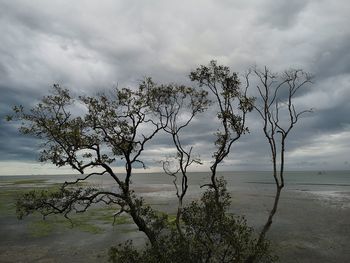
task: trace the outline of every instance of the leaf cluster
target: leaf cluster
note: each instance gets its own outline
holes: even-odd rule
[[[252,254],[257,254],[260,262],[274,262],[276,258],[271,253],[268,241],[262,242],[257,248],[253,229],[247,225],[246,220],[242,217],[231,214],[228,211],[230,204],[230,196],[227,192],[225,183],[222,179],[217,182],[219,193],[219,203],[217,202],[215,190],[209,189],[204,193],[199,201],[194,201],[183,209],[182,224],[183,229],[182,235],[170,225],[163,232],[158,239],[158,246],[146,246],[146,248],[139,250],[132,245],[132,241],[128,241],[111,248],[109,252],[110,260],[115,263],[122,262],[140,262],[144,263],[159,262],[180,263],[187,262],[191,263],[214,262],[244,262]]]

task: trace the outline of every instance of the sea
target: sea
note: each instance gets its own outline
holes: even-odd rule
[[[290,191],[308,191],[327,195],[333,193],[350,191],[350,170],[339,170],[337,171],[287,171],[284,173],[285,183],[285,188]],[[271,189],[275,188],[274,178],[271,171],[232,171],[228,172],[217,172],[217,178],[223,178],[226,180],[228,189],[246,191],[253,190],[258,188],[262,189]],[[136,189],[141,187],[148,188],[149,190],[153,189],[158,192],[161,191],[167,192],[169,189],[169,194],[174,187],[173,178],[163,173],[134,173],[132,176],[132,184]],[[0,187],[10,184],[12,180],[42,180],[48,183],[61,183],[67,181],[74,181],[78,178],[84,177],[82,175],[70,174],[59,174],[55,175],[0,175]],[[206,172],[188,172],[189,191],[200,192],[204,185],[210,183],[210,173]],[[92,177],[87,180],[91,184],[108,188],[114,188],[116,185],[113,178],[106,174],[101,176],[97,175]],[[124,174],[116,174],[123,179]],[[177,183],[181,181],[180,174]]]
[[[289,193],[309,195],[325,200],[337,201],[345,207],[350,207],[350,171],[337,170],[339,171],[287,171],[284,173],[285,183],[285,187],[283,191]],[[232,171],[228,172],[217,172],[217,178],[224,178],[227,183],[227,190],[234,196],[274,196],[276,185],[271,171]],[[156,199],[172,203],[176,199],[174,182],[174,178],[162,173],[133,173],[131,188],[139,195],[150,200],[151,204]],[[41,187],[46,184],[54,184],[74,181],[83,175],[63,174],[55,175],[29,175],[7,176],[0,176],[0,188],[11,184],[12,180],[18,181],[37,180],[38,183],[27,185],[20,184],[17,186],[22,186]],[[187,200],[190,201],[199,197],[202,192],[207,188],[204,186],[210,182],[210,173],[206,172],[190,172],[188,175],[188,182],[189,186],[187,194]],[[96,175],[88,179],[89,185],[91,185],[113,191],[118,191],[118,188],[113,178],[106,174],[104,176]],[[175,183],[180,186],[181,179],[180,176]],[[117,174],[122,180],[125,174]],[[42,180],[42,184],[38,181]]]
[[[322,263],[350,262],[350,171],[285,171],[285,187],[282,192],[279,206],[268,235],[281,262],[290,263],[294,262],[303,263],[315,262]],[[16,219],[14,206],[9,198],[16,192],[36,188],[43,188],[67,181],[75,181],[79,175],[23,175],[19,176],[0,176],[1,211],[0,218],[0,262],[107,262],[107,253],[110,246],[132,238],[136,244],[144,244],[145,238],[131,223],[114,226],[111,224],[99,223],[98,227],[105,230],[97,233],[86,232],[87,225],[83,224],[80,229],[60,228],[56,225],[42,224],[40,217],[28,217],[21,221]],[[233,171],[231,172],[220,172],[216,175],[225,179],[227,183],[227,188],[231,196],[231,203],[230,212],[246,218],[248,224],[258,232],[265,222],[273,203],[276,188],[271,171]],[[172,214],[176,212],[177,202],[173,178],[163,173],[135,173],[132,177],[132,187],[136,195],[143,197],[146,203],[158,210]],[[202,192],[206,190],[205,185],[210,182],[210,173],[202,172],[188,173],[189,186],[185,201],[185,205],[190,202],[199,200]],[[89,178],[89,185],[114,191],[118,191],[118,187],[111,177],[106,175]],[[126,175],[118,174],[121,179]],[[40,225],[40,233],[36,232]],[[50,217],[47,222],[53,222]]]

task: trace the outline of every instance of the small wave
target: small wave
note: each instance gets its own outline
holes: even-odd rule
[[[350,202],[349,204],[350,198],[350,192],[338,191],[308,191],[307,193],[317,197],[318,199],[322,200],[328,204],[334,206],[340,207],[345,209],[346,208],[350,208]]]
[[[308,185],[323,186],[350,186],[350,184],[346,184],[332,183],[294,183],[292,184],[303,185]]]
[[[276,184],[273,182],[262,182],[248,181],[250,182],[246,182],[244,183],[255,184]]]
[[[304,183],[290,182],[286,182],[286,184],[291,185],[297,185],[320,186],[350,186],[350,184],[332,183]],[[253,181],[245,182],[245,183],[254,184],[276,184],[273,182],[263,182]]]

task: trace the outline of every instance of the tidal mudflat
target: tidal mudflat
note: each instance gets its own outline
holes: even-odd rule
[[[118,218],[113,226],[113,207],[94,207],[86,213],[72,216],[72,223],[58,215],[47,217],[44,221],[40,215],[33,215],[20,220],[16,218],[14,201],[17,195],[34,188],[39,189],[48,189],[57,187],[60,182],[74,179],[74,176],[61,175],[57,176],[6,176],[0,177],[0,262],[107,262],[107,251],[110,246],[128,239],[132,239],[141,246],[145,242],[145,238],[136,228],[128,217],[124,215]],[[320,175],[315,172],[295,172],[287,174],[287,186],[282,195],[278,213],[272,226],[269,236],[276,250],[281,262],[350,262],[350,172],[329,172]],[[274,189],[269,172],[246,172],[240,173],[222,173],[228,182],[228,188],[232,195],[232,212],[238,214],[244,214],[251,225],[258,229],[265,220],[273,200]],[[162,211],[175,212],[176,206],[176,201],[174,197],[174,189],[169,178],[161,174],[137,174],[134,178],[134,184],[135,192],[143,196],[147,202]],[[201,191],[200,185],[204,183],[207,177],[205,173],[191,173],[190,190],[187,201],[193,200],[199,197]],[[108,179],[96,178],[90,183],[103,187],[113,187],[113,182]]]

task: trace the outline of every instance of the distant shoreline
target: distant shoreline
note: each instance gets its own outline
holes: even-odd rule
[[[285,170],[286,173],[301,173],[305,172],[310,173],[314,172],[317,175],[322,175],[327,173],[338,172],[349,172],[350,174],[350,169],[346,170],[342,169],[333,169],[331,170],[321,170],[323,171],[317,170]],[[41,173],[39,174],[10,174],[12,175],[4,174],[0,174],[0,177],[17,176],[74,176],[81,175],[78,173],[60,173],[54,174],[50,173],[46,174],[45,173]],[[220,174],[231,173],[255,173],[253,172],[265,173],[272,172],[272,170],[233,170],[231,171],[219,171]],[[141,171],[143,172],[137,171],[135,171],[134,174],[161,174],[165,173],[161,171],[157,172],[151,171],[153,172]],[[193,174],[206,173],[210,174],[210,171],[206,170],[204,171],[192,171],[189,173]],[[116,172],[116,174],[125,174],[121,172],[120,172]]]

